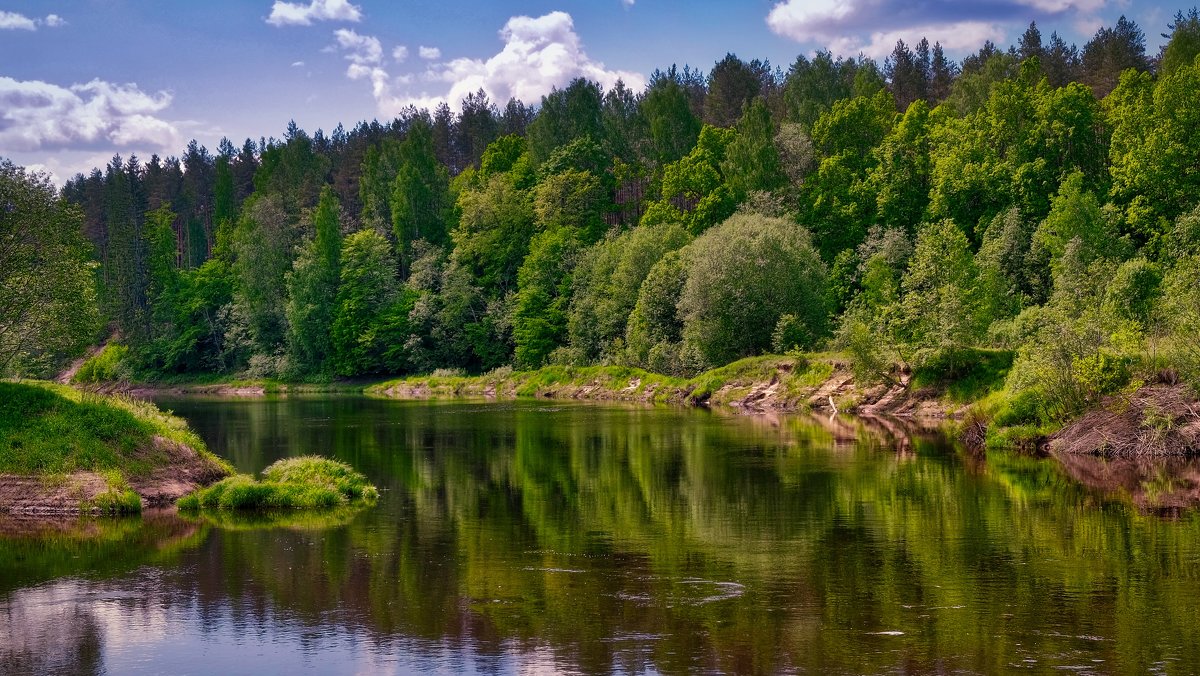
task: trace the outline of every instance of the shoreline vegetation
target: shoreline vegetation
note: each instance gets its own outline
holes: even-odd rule
[[[260,512],[340,509],[374,504],[379,492],[364,476],[343,463],[313,455],[280,460],[264,470],[260,479],[234,473],[231,464],[210,452],[185,421],[147,402],[124,394],[103,393],[44,381],[0,381],[0,514],[37,518],[76,514],[120,515],[173,506],[188,512],[227,511]]]
[[[233,473],[229,464],[208,451],[204,443],[182,420],[158,409],[153,404],[124,396],[101,394],[41,381],[0,382],[0,511],[29,514],[90,513],[114,514],[140,512],[143,508],[169,506],[178,498]]]
[[[1081,412],[1058,421],[1031,423],[1013,408],[1021,406],[1020,398],[1004,388],[1015,354],[1002,350],[974,350],[960,355],[955,366],[929,366],[910,371],[894,365],[884,378],[865,375],[850,357],[837,353],[770,355],[743,359],[692,378],[673,377],[627,366],[550,366],[522,372],[505,367],[474,377],[446,370],[427,375],[366,382],[291,383],[252,380],[178,379],[149,383],[108,382],[90,385],[100,391],[143,396],[166,393],[182,395],[242,396],[318,393],[363,393],[369,396],[408,400],[445,399],[539,399],[611,401],[703,407],[747,414],[778,413],[847,413],[862,417],[910,419],[923,425],[952,421],[960,438],[971,450],[1126,457],[1186,456],[1200,453],[1200,402],[1194,392],[1174,381],[1169,372],[1135,379],[1122,391],[1087,404]]]

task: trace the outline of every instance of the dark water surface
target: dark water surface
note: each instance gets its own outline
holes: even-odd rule
[[[538,403],[423,403],[332,397],[243,400],[187,399],[160,402],[188,419],[214,450],[248,473],[286,456],[316,453],[340,458],[366,473],[383,491],[374,509],[278,519],[185,519],[169,512],[122,520],[5,521],[0,529],[0,673],[503,673],[1001,673],[1194,673],[1200,671],[1200,521],[1187,511],[1168,518],[1076,483],[1053,461],[1002,456],[977,461],[935,435],[909,436],[851,420],[720,416],[702,411]]]

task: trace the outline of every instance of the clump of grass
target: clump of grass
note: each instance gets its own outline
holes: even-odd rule
[[[220,510],[300,510],[325,509],[360,503],[372,504],[378,497],[378,491],[364,476],[343,463],[316,456],[305,456],[278,461],[263,471],[261,481],[247,475],[236,475],[181,498],[176,505],[183,510],[215,509]]]

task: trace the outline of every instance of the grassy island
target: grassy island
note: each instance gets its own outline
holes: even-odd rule
[[[365,477],[344,463],[315,456],[304,456],[277,461],[263,471],[260,480],[247,475],[231,476],[211,486],[196,491],[180,499],[177,504],[183,510],[290,510],[323,509],[372,503],[378,498],[378,491]]]

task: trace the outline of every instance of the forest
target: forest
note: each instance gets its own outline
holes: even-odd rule
[[[308,133],[291,122],[281,138],[222,140],[215,154],[193,140],[180,157],[119,158],[56,189],[45,177],[0,164],[0,257],[0,368],[16,375],[47,375],[88,345],[107,344],[82,376],[96,380],[228,377],[315,381],[435,372],[470,373],[560,365],[614,364],[684,377],[752,355],[827,350],[846,354],[863,381],[887,381],[905,368],[963,369],[983,351],[1011,354],[1003,416],[1011,422],[1061,421],[1103,396],[1159,376],[1200,386],[1200,116],[1200,17],[1195,9],[1175,15],[1160,54],[1149,55],[1143,29],[1124,17],[1079,48],[1031,24],[1014,47],[986,44],[958,64],[937,44],[899,42],[884,63],[817,52],[783,68],[727,54],[706,73],[688,66],[655,71],[643,92],[577,80],[535,102],[493,102],[480,90],[459,109],[407,110],[394,120]]]

